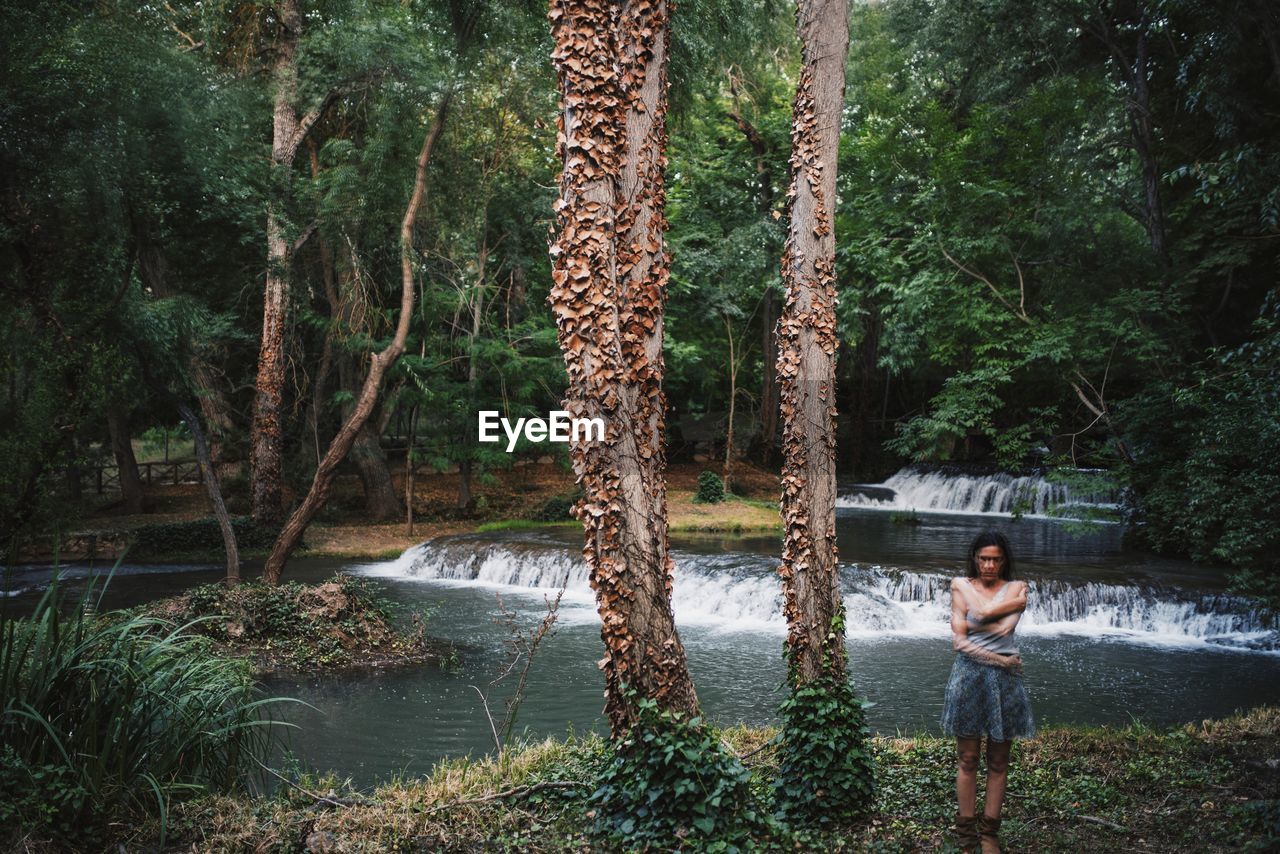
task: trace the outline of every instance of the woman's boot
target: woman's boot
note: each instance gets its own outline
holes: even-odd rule
[[[977,848],[980,844],[978,826],[978,820],[976,816],[962,816],[957,813],[955,831],[956,841],[961,851],[967,854]]]
[[[982,854],[1002,854],[1002,849],[999,842],[998,834],[1001,823],[1001,818],[993,818],[983,815],[978,821],[978,829],[980,833],[981,850]]]

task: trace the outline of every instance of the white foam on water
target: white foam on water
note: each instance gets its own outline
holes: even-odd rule
[[[1033,636],[1075,635],[1173,647],[1200,647],[1280,654],[1280,631],[1268,624],[1267,615],[1243,598],[1119,584],[1081,583],[1043,579],[1029,581],[1029,606],[1018,625],[1019,634]],[[584,558],[576,549],[548,542],[490,542],[468,538],[443,538],[409,549],[396,560],[357,568],[361,574],[455,587],[484,587],[532,598],[565,587],[561,616],[566,622],[581,624],[598,622]],[[677,553],[672,600],[677,624],[706,627],[716,631],[785,634],[776,559],[749,554],[699,555]],[[841,574],[848,637],[865,639],[888,636],[948,638],[950,631],[949,576],[943,573],[903,571],[877,566],[842,565]]]
[[[853,489],[838,496],[836,507],[974,515],[1011,516],[1016,510],[1026,517],[1063,518],[1060,514],[1074,506],[1095,509],[1117,509],[1112,495],[1076,494],[1065,484],[1053,483],[1038,475],[1022,476],[999,472],[982,476],[906,467],[880,484],[865,484],[863,490]]]

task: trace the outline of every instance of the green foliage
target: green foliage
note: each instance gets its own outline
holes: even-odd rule
[[[582,496],[581,490],[576,490],[572,492],[554,496],[546,500],[534,516],[537,521],[556,522],[572,519],[572,509],[574,505]]]
[[[631,731],[621,740],[600,776],[599,786],[590,798],[597,812],[596,832],[625,848],[688,846],[705,851],[734,851],[744,848],[770,825],[756,805],[749,785],[751,774],[738,760],[727,754],[714,731],[699,717],[690,719],[659,709],[654,700],[634,699],[639,717]]]
[[[261,711],[267,700],[255,699],[255,684],[245,661],[210,657],[207,640],[194,633],[195,625],[113,612],[94,617],[85,611],[92,589],[80,603],[68,603],[55,581],[27,619],[14,619],[0,612],[0,776],[0,824],[73,840],[101,842],[109,824],[124,814],[158,814],[163,822],[172,801],[204,792],[237,790],[271,750],[273,738]]]
[[[17,539],[48,532],[75,517],[62,467],[93,461],[92,445],[103,441],[105,408],[113,402],[127,411],[147,408],[146,371],[165,381],[176,380],[168,365],[137,358],[147,343],[132,315],[140,305],[189,289],[202,294],[201,304],[218,312],[237,299],[235,283],[247,258],[242,237],[257,213],[249,200],[259,172],[257,129],[247,121],[254,99],[197,54],[180,50],[167,26],[119,3],[80,7],[76,3],[9,4],[0,9],[0,99],[7,107],[0,142],[0,172],[6,176],[0,235],[0,264],[8,298],[0,302],[0,326],[5,332],[0,364],[7,399],[0,406],[0,531]]]
[[[720,503],[725,500],[725,486],[721,477],[714,472],[705,469],[699,475],[696,494],[693,500],[696,503],[704,503],[711,504]]]
[[[824,678],[793,688],[781,708],[780,759],[775,788],[775,808],[778,815],[790,822],[819,826],[845,825],[866,814],[874,805],[874,771],[863,707],[848,680]]]
[[[1274,851],[1280,848],[1280,799],[1270,799],[1253,801],[1233,807],[1231,811],[1239,818],[1242,833],[1247,837],[1240,851],[1249,853]]]
[[[224,546],[221,529],[214,518],[180,521],[151,523],[131,529],[132,544],[129,555],[134,558],[171,558],[175,555],[193,555],[220,552]],[[232,524],[240,550],[269,548],[275,540],[275,531],[269,527],[255,525],[249,517],[232,517]]]
[[[1196,560],[1220,562],[1233,568],[1238,587],[1280,605],[1280,472],[1274,464],[1280,453],[1280,299],[1277,293],[1258,323],[1260,335],[1253,341],[1219,353],[1186,384],[1155,383],[1146,394],[1129,403],[1121,413],[1138,457],[1130,472],[1132,533],[1140,542],[1161,551],[1190,554]]]

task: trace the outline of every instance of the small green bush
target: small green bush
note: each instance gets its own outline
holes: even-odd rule
[[[704,503],[713,504],[723,502],[725,498],[725,485],[720,476],[709,470],[705,470],[699,474],[697,492],[694,499],[694,503]]]
[[[732,851],[748,846],[751,840],[770,830],[769,820],[757,808],[749,785],[751,773],[735,758],[726,753],[714,731],[698,717],[687,719],[682,715],[660,710],[654,700],[638,699],[639,720],[617,748],[606,765],[591,800],[597,811],[596,832],[624,849],[670,848],[684,845],[702,851]]]
[[[539,521],[557,522],[572,519],[572,509],[577,500],[581,498],[581,490],[554,496],[548,499],[535,514],[535,519]]]
[[[778,816],[788,821],[823,826],[847,824],[863,815],[873,806],[874,782],[869,730],[865,724],[864,710],[848,680],[826,678],[795,687],[781,706],[780,763],[775,788],[775,806]]]

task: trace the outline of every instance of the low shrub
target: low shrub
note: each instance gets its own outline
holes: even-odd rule
[[[821,827],[848,824],[870,811],[874,800],[874,777],[869,730],[865,723],[864,710],[848,679],[818,679],[793,689],[780,709],[783,724],[780,736],[778,775],[775,784],[775,810],[782,819]]]
[[[695,503],[707,503],[711,504],[723,502],[725,498],[725,485],[720,476],[709,470],[705,470],[699,475],[696,495],[693,499]]]
[[[131,531],[132,544],[128,555],[132,558],[164,558],[179,554],[220,552],[224,546],[221,530],[216,519],[206,518],[195,520],[155,523],[139,526]],[[268,549],[275,540],[276,531],[268,527],[255,525],[249,517],[233,517],[232,524],[240,550]]]
[[[249,666],[242,660],[210,657],[208,640],[193,634],[194,625],[113,611],[94,617],[83,605],[66,604],[55,582],[27,619],[12,619],[0,613],[0,781],[0,828],[70,840],[100,840],[120,814],[159,814],[163,823],[171,801],[204,792],[239,789],[273,747],[272,730],[261,714],[268,700],[258,699]]]
[[[551,522],[570,520],[574,518],[572,514],[572,508],[582,495],[581,490],[554,496],[548,499],[534,515],[535,520]]]
[[[753,838],[769,832],[769,820],[757,807],[750,785],[751,773],[724,749],[715,732],[700,719],[660,710],[654,700],[638,699],[639,721],[618,745],[600,777],[598,790],[590,797],[596,811],[596,833],[627,849],[657,847],[688,846],[704,851],[727,851],[747,847]]]

